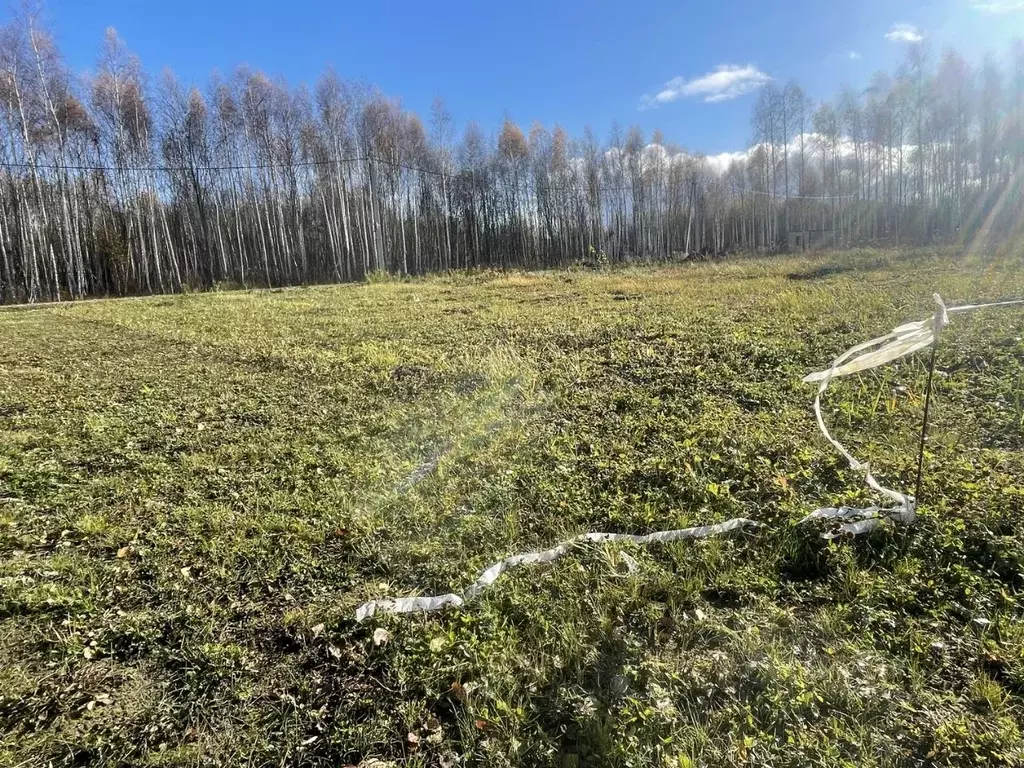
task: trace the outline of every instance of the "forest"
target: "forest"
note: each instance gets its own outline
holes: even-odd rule
[[[380,91],[327,70],[312,87],[294,86],[250,68],[212,76],[203,88],[184,85],[169,69],[153,79],[113,29],[108,30],[91,75],[77,75],[65,64],[51,31],[34,14],[20,13],[0,30],[0,303],[13,303],[246,286],[272,286],[358,280],[374,273],[413,274],[481,267],[541,268],[597,260],[654,260],[784,249],[791,231],[830,247],[991,241],[1012,236],[1019,223],[1024,132],[1024,43],[974,66],[952,49],[935,56],[923,44],[909,45],[903,63],[892,73],[880,72],[862,89],[847,88],[833,101],[813,102],[795,82],[761,88],[751,118],[751,146],[725,165],[653,135],[614,126],[605,142],[588,129],[575,139],[559,126],[522,128],[507,116],[495,137],[469,122],[461,132],[442,101],[436,100],[426,121]]]

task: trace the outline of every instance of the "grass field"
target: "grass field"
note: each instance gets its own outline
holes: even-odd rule
[[[1024,310],[1011,307],[956,316],[941,345],[920,520],[914,527],[828,543],[797,521],[817,506],[875,500],[816,431],[805,375],[853,344],[932,313],[934,290],[953,303],[1024,296],[1024,265],[941,254],[858,252],[642,270],[460,276],[421,281],[152,298],[0,312],[0,765],[625,766],[1021,765],[1024,760],[1024,339]],[[926,368],[922,357],[835,383],[824,408],[836,434],[890,486],[912,492]],[[768,524],[754,533],[650,547],[589,545],[555,564],[513,571],[461,611],[353,620],[364,599],[460,591],[494,560],[592,530],[640,533],[725,520],[738,515]]]

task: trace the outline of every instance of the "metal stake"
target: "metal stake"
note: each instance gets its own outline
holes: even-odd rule
[[[938,342],[937,335],[931,349],[924,410],[920,439],[914,499],[916,503],[920,505],[923,468],[924,449],[930,410],[930,405],[935,364]]]

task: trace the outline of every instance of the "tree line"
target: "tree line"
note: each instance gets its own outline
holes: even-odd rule
[[[469,122],[459,137],[444,103],[435,101],[427,122],[371,87],[353,84],[328,69],[310,90],[243,67],[228,77],[213,76],[205,88],[186,88],[167,70],[153,83],[113,29],[105,35],[94,75],[73,76],[39,17],[22,12],[0,30],[0,303],[178,291],[221,284],[259,286],[357,280],[375,272],[414,274],[477,267],[553,267],[602,255],[616,261],[785,247],[789,231],[814,232],[834,246],[858,242],[927,242],[937,238],[1020,235],[1020,173],[1024,151],[1024,45],[1015,46],[1005,67],[988,58],[978,72],[951,50],[932,67],[922,47],[913,45],[898,72],[875,75],[868,88],[814,106],[796,84],[763,87],[753,112],[751,148],[725,168],[640,129],[614,130],[603,143],[588,129],[578,139],[536,124],[526,133],[508,117],[495,137]]]

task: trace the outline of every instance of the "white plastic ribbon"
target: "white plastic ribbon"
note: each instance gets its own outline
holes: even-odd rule
[[[907,356],[936,343],[942,330],[949,324],[949,313],[992,307],[1024,304],[1024,299],[947,308],[939,294],[933,294],[939,308],[931,318],[899,326],[883,336],[858,344],[837,357],[829,369],[809,374],[802,381],[820,383],[814,401],[814,410],[818,426],[823,435],[849,463],[854,470],[864,470],[867,485],[897,505],[889,508],[874,506],[859,508],[845,506],[819,508],[801,520],[801,524],[814,520],[846,520],[834,531],[823,534],[824,538],[865,533],[877,527],[886,517],[908,525],[916,520],[916,501],[912,497],[881,485],[872,474],[868,463],[859,461],[828,431],[821,410],[821,398],[833,379],[872,369]],[[564,556],[574,547],[582,543],[627,542],[643,546],[654,543],[706,538],[749,527],[761,527],[761,523],[745,518],[736,518],[717,524],[638,535],[595,532],[580,534],[550,549],[511,556],[488,566],[463,593],[376,600],[365,603],[357,609],[356,620],[362,622],[380,612],[400,614],[435,611],[450,605],[460,607],[496,581],[507,570],[523,565],[550,563]],[[418,470],[428,474],[437,464],[431,460]]]
[[[835,520],[848,520],[853,521],[844,523],[833,531],[822,533],[822,538],[829,539],[836,538],[845,534],[855,536],[872,530],[879,526],[883,518],[894,514],[893,510],[873,506],[865,508],[843,506],[838,508],[821,508],[816,510],[800,520],[798,524],[804,524],[814,519]]]
[[[1005,301],[967,305],[961,305],[948,308],[948,312],[958,312],[986,308],[1006,306],[1019,305],[1024,304],[1024,300],[1007,300]]]
[[[839,533],[823,533],[824,538],[831,538],[842,533],[856,535],[875,529],[887,517],[908,525],[916,520],[916,500],[912,497],[881,485],[873,476],[868,463],[859,461],[837,440],[832,436],[825,424],[821,410],[821,397],[833,379],[875,368],[936,344],[943,329],[949,325],[949,313],[992,307],[1024,304],[1024,299],[969,305],[947,308],[940,295],[936,293],[932,295],[939,308],[931,318],[899,326],[885,335],[854,346],[838,357],[829,369],[809,374],[803,382],[820,382],[814,401],[814,409],[819,429],[825,437],[849,463],[852,469],[865,471],[867,484],[875,491],[895,502],[898,506],[886,509],[874,506],[861,509],[849,507],[819,509],[804,518],[801,523],[813,519],[857,519],[839,526]]]
[[[643,546],[651,544],[712,537],[740,529],[758,527],[761,523],[745,518],[735,518],[721,523],[682,529],[662,531],[644,535],[592,532],[578,535],[547,550],[515,555],[494,563],[482,572],[473,584],[460,594],[453,593],[431,596],[401,598],[370,601],[360,606],[356,612],[356,621],[362,622],[379,612],[396,613],[428,612],[438,610],[449,605],[459,607],[496,581],[506,571],[519,566],[548,563],[558,560],[576,546],[583,543],[627,542]]]

